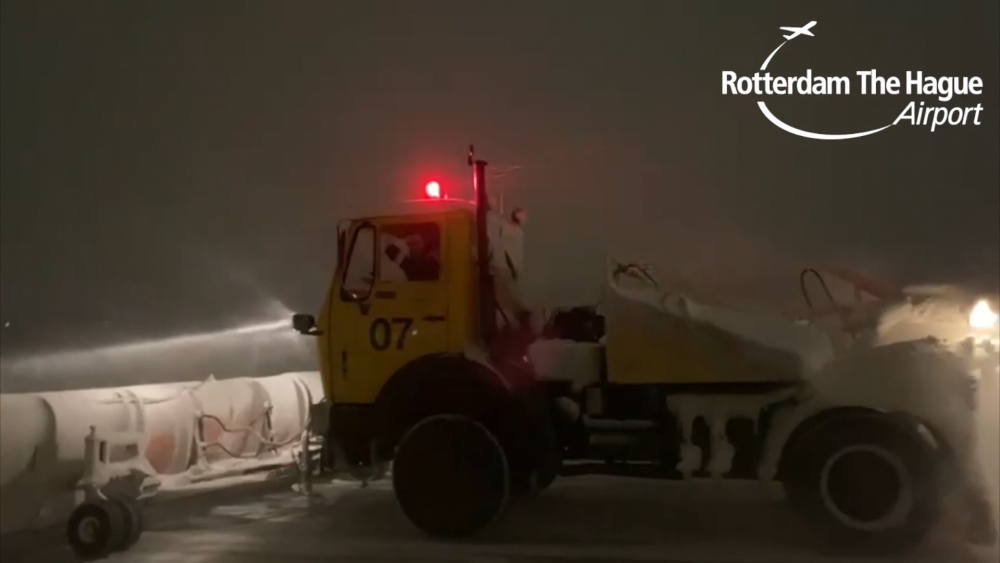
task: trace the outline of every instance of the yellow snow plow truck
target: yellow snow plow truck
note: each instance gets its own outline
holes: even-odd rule
[[[294,329],[317,339],[326,398],[323,410],[324,466],[383,474],[388,463],[398,504],[414,526],[435,537],[461,537],[475,534],[501,515],[510,499],[542,490],[563,474],[600,473],[667,479],[747,479],[781,482],[788,501],[826,540],[868,552],[902,551],[918,543],[938,519],[945,499],[961,501],[969,542],[996,542],[996,520],[974,457],[979,383],[998,374],[996,304],[980,303],[972,317],[965,301],[883,291],[858,280],[850,303],[837,303],[828,290],[822,307],[807,290],[828,289],[823,274],[809,269],[799,279],[814,315],[802,321],[737,308],[712,305],[661,288],[644,266],[612,263],[601,308],[577,307],[556,312],[544,323],[533,323],[516,298],[523,240],[518,214],[505,218],[491,210],[486,190],[486,164],[469,150],[475,201],[450,199],[436,182],[428,183],[426,201],[410,202],[405,210],[344,221],[338,229],[338,265],[320,315],[295,314]],[[953,312],[925,323],[927,306]]]

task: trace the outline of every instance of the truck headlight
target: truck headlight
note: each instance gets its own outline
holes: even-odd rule
[[[980,300],[975,306],[970,314],[969,321],[970,326],[974,329],[981,330],[987,330],[995,328],[998,324],[998,314],[992,310],[989,304],[986,300]]]

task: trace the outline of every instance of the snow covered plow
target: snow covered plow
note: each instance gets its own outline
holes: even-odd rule
[[[937,520],[946,497],[962,498],[968,539],[982,543],[996,542],[996,519],[988,504],[982,474],[975,463],[977,391],[983,370],[996,373],[996,322],[971,327],[969,312],[944,322],[949,337],[907,309],[925,307],[927,302],[858,282],[855,294],[876,292],[871,298],[814,309],[812,317],[798,320],[743,308],[710,304],[660,287],[645,267],[611,263],[605,300],[599,308],[576,308],[554,315],[537,339],[518,296],[523,217],[497,217],[485,196],[485,162],[469,157],[474,169],[475,203],[438,199],[400,213],[370,216],[343,223],[336,273],[319,319],[299,313],[292,323],[300,333],[317,338],[330,417],[325,444],[332,463],[373,470],[393,460],[393,484],[403,512],[424,532],[439,537],[468,536],[494,521],[512,498],[543,490],[560,475],[598,472],[666,479],[696,478],[774,480],[784,483],[788,499],[828,542],[866,552],[898,552],[918,544]],[[395,245],[415,237],[422,240],[404,252]]]

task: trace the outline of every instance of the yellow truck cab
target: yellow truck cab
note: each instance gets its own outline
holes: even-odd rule
[[[317,325],[320,330],[320,350],[326,395],[337,405],[372,405],[390,376],[407,364],[426,355],[445,353],[462,354],[473,336],[470,331],[475,325],[475,274],[471,258],[475,216],[470,205],[442,201],[419,205],[411,213],[358,219],[350,222],[343,232],[344,254]]]
[[[903,550],[919,543],[936,519],[945,493],[956,490],[968,501],[970,537],[980,543],[996,541],[996,524],[978,481],[965,469],[970,453],[968,439],[931,409],[856,395],[818,395],[811,374],[822,375],[798,349],[781,349],[773,335],[814,336],[811,326],[771,318],[767,336],[740,334],[746,318],[691,301],[672,303],[673,294],[619,288],[630,276],[655,289],[656,283],[640,265],[616,264],[607,283],[614,288],[601,312],[589,306],[557,311],[538,336],[497,301],[520,272],[520,226],[489,211],[484,162],[470,154],[475,201],[448,200],[435,184],[426,200],[407,203],[406,209],[344,221],[338,231],[338,265],[319,318],[304,313],[293,316],[294,329],[317,340],[326,397],[324,419],[324,466],[379,477],[391,462],[393,486],[402,511],[420,530],[438,537],[471,536],[497,518],[512,497],[543,490],[561,474],[604,473],[666,479],[696,478],[778,480],[784,485],[790,503],[840,547],[850,545],[861,551]],[[967,361],[936,345],[904,342],[921,358],[920,370],[939,365],[953,380],[940,397],[966,405],[971,420],[975,402]],[[874,346],[849,354],[832,374],[878,388],[881,370],[897,361],[892,346]],[[917,373],[906,385],[923,385]],[[917,368],[903,363],[900,372]]]

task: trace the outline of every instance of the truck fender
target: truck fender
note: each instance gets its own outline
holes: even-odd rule
[[[390,459],[398,442],[406,430],[425,416],[457,412],[479,420],[492,416],[491,410],[504,401],[509,394],[508,387],[499,373],[488,365],[459,354],[432,354],[413,360],[395,372],[380,391],[373,406],[375,438],[381,459]]]

